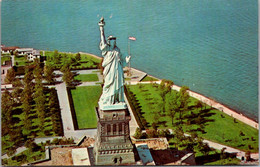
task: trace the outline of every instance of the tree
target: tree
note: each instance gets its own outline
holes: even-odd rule
[[[185,86],[181,87],[181,88],[179,92],[179,107],[180,111],[179,109],[180,115],[179,113],[179,118],[182,124],[182,118],[183,112],[187,111],[188,107],[189,99],[189,94],[188,92],[189,88]]]
[[[55,64],[60,64],[61,59],[61,55],[59,54],[58,50],[54,50],[53,56],[53,60]]]
[[[32,82],[33,78],[33,72],[32,70],[28,65],[25,69],[24,84],[24,88],[22,92],[22,97],[21,99],[23,111],[25,114],[23,118],[24,127],[27,131],[28,133],[31,128],[31,119],[29,119],[29,115],[31,110],[31,104],[33,100],[32,96],[33,94],[33,86]]]
[[[65,82],[67,86],[70,86],[73,80],[74,75],[73,74],[70,69],[69,64],[65,64],[61,69],[61,72],[63,72],[63,74],[62,78],[64,82]]]
[[[34,60],[35,68],[33,69],[33,73],[35,77],[36,80],[41,80],[42,78],[43,71],[41,67],[40,61],[38,58]]]
[[[16,153],[16,149],[15,146],[12,146],[8,148],[7,154],[9,157],[15,154]]]
[[[22,93],[23,90],[19,87],[15,87],[12,92],[11,94],[15,102],[19,104],[21,103],[20,97]]]
[[[196,107],[201,109],[199,110],[202,111],[203,105],[204,105],[199,99],[196,103]]]
[[[75,57],[75,58],[78,63],[81,59],[81,57],[80,53],[77,53]]]
[[[12,112],[14,105],[14,101],[12,97],[10,92],[6,90],[2,93],[1,101],[1,105],[2,117],[2,124],[9,125],[8,127],[8,129],[11,124],[12,126]]]
[[[26,99],[30,104],[32,102],[33,86],[32,79],[33,81],[33,74],[32,69],[28,66],[26,66],[25,69],[25,73],[23,82],[24,84],[24,88],[22,94],[22,101],[23,103]]]
[[[23,85],[21,81],[19,80],[21,79],[15,78],[12,82],[13,87],[22,87]]]
[[[54,72],[53,74],[54,70],[53,66],[49,65],[46,65],[44,68],[44,72],[45,80],[50,84],[52,84],[54,81]]]
[[[43,90],[43,86],[41,80],[38,80],[35,86],[34,100],[36,105],[35,109],[36,107],[37,114],[40,120],[41,124],[41,129],[42,129],[44,125],[45,113],[45,100],[46,100]]]
[[[9,84],[13,82],[15,78],[15,72],[13,68],[11,68],[7,70],[7,74],[4,81],[5,81],[6,84]]]
[[[167,95],[165,101],[165,109],[167,114],[171,119],[172,123],[172,127],[174,124],[174,119],[176,112],[179,112],[179,108],[178,103],[179,94],[177,93],[172,92],[168,94]]]
[[[136,129],[134,136],[136,139],[140,139],[142,136],[142,131],[139,127],[137,128]]]
[[[165,112],[165,98],[166,94],[170,93],[171,92],[171,88],[174,83],[173,82],[173,81],[163,79],[161,82],[159,87],[161,91],[160,94],[161,97],[164,105],[163,106],[162,111]]]

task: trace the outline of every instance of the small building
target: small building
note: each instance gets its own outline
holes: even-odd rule
[[[4,54],[11,54],[12,55],[15,50],[20,48],[16,46],[12,46],[8,47],[3,46],[2,48],[1,46],[1,53]]]
[[[155,163],[150,151],[148,145],[145,143],[141,143],[143,144],[137,144],[135,145],[140,158],[142,160],[142,164],[145,165],[155,165]]]
[[[27,55],[29,55],[27,56],[32,55],[33,49],[34,48],[20,48],[15,50],[17,51],[19,56]]]
[[[27,60],[31,61],[35,61],[33,60],[37,58],[40,59],[41,59],[41,55],[39,50],[33,50],[29,55],[28,53]]]

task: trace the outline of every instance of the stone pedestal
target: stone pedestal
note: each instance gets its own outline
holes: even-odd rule
[[[133,151],[133,146],[130,140],[129,132],[129,122],[131,118],[129,114],[127,107],[126,109],[120,109],[106,110],[96,109],[97,119],[98,117],[97,135],[95,144],[94,149],[95,165],[128,165],[135,164],[134,152]]]

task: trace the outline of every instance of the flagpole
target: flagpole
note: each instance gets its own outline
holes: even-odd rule
[[[130,52],[130,39],[128,37],[128,51],[129,57],[131,55]],[[128,63],[129,72],[129,76],[131,76],[131,71],[130,60]]]

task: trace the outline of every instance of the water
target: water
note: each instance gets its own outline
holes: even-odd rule
[[[258,5],[257,0],[165,0],[161,1],[149,0],[114,1],[74,0],[25,0],[21,1],[15,0],[11,1],[3,0],[1,6],[2,44],[9,46],[32,47],[38,49],[54,50],[75,52],[82,51],[100,55],[98,47],[100,39],[99,29],[97,24],[101,16],[104,16],[106,24],[105,29],[106,35],[113,35],[117,37],[117,43],[123,54],[127,56],[128,36],[135,36],[137,41],[131,41],[132,66],[160,78],[172,79],[176,85],[187,85],[192,90],[207,96],[225,105],[254,119],[258,119]]]

